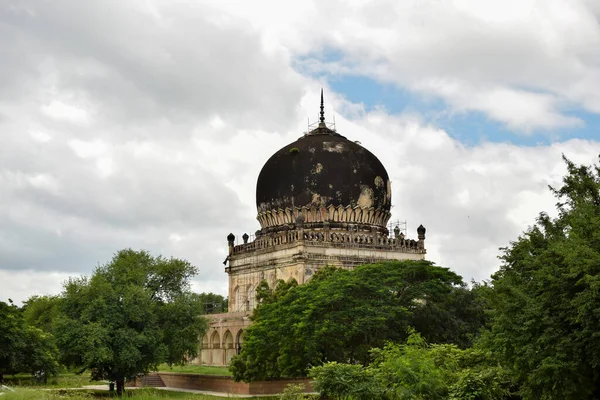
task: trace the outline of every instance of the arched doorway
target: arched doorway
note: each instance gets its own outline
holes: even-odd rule
[[[234,340],[233,336],[229,330],[228,330],[224,333],[223,338],[223,346],[225,359],[224,360],[224,364],[228,364],[230,360],[235,354],[234,344]]]
[[[243,329],[240,329],[237,334],[235,344],[236,355],[240,353],[242,349],[243,339],[243,333],[244,333]]]
[[[223,350],[221,349],[221,345],[220,336],[217,330],[214,330],[212,334],[210,339],[211,357],[211,364],[216,365],[222,365],[223,361]]]
[[[210,362],[210,350],[208,333],[206,333],[203,337],[202,339],[200,353],[200,363],[203,364],[209,364]]]

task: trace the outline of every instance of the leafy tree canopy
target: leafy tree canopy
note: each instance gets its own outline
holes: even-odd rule
[[[0,301],[0,381],[4,373],[10,373],[17,370],[19,361],[19,354],[23,351],[24,345],[22,338],[23,331],[22,320],[18,307],[14,305],[11,300],[8,304]]]
[[[600,167],[578,166],[563,157],[569,170],[560,189],[550,188],[557,198],[558,217],[552,218],[545,213],[540,213],[536,223],[505,249],[501,257],[503,264],[492,280],[493,290],[489,291],[489,301],[493,311],[491,329],[483,340],[507,366],[511,366],[521,385],[521,393],[524,399],[600,399],[600,255]]]
[[[49,375],[57,375],[59,366],[58,361],[59,356],[53,335],[27,323],[23,311],[10,302],[8,304],[0,301],[0,383],[5,373],[13,373],[24,372],[41,375],[45,378]]]
[[[197,295],[199,300],[203,305],[203,313],[208,314],[225,313],[228,309],[228,299],[219,294],[209,293],[202,293]]]
[[[153,257],[147,252],[127,249],[118,252],[108,264],[96,268],[91,278],[83,277],[69,280],[65,283],[59,306],[59,315],[53,325],[65,364],[92,371],[93,379],[106,379],[116,382],[118,394],[122,393],[125,380],[156,369],[160,363],[181,363],[197,355],[198,339],[206,330],[207,322],[202,316],[203,306],[198,297],[190,292],[189,280],[198,270],[186,261],[173,258]]]
[[[259,286],[257,296],[261,303],[252,316],[253,324],[246,330],[242,352],[231,360],[231,368],[235,379],[246,381],[305,376],[309,367],[331,361],[368,364],[370,348],[382,346],[387,340],[400,341],[406,339],[407,326],[414,326],[429,341],[467,346],[482,324],[482,310],[460,277],[446,268],[438,267],[427,261],[403,261],[361,266],[349,271],[328,267],[322,269],[307,283],[299,286],[294,282],[280,282],[273,291],[265,283]]]
[[[58,316],[58,304],[60,300],[58,296],[32,296],[24,302],[22,308],[24,321],[27,325],[36,327],[51,334],[53,321]]]

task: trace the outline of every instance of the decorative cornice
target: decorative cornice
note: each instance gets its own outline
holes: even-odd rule
[[[369,230],[370,226],[377,230],[387,232],[386,226],[392,214],[387,210],[377,209],[372,207],[366,208],[346,206],[347,207],[330,205],[328,207],[312,205],[307,206],[264,211],[259,213],[257,217],[262,229],[269,232],[292,229],[301,224],[306,227],[319,228],[326,228],[328,224],[344,224],[338,227],[346,227],[347,224],[355,224],[360,225],[361,230]]]

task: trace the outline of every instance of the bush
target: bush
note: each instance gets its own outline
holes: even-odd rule
[[[345,399],[370,400],[382,398],[382,391],[371,370],[366,369],[359,365],[343,364],[335,362],[330,362],[321,366],[310,368],[309,376],[315,379],[314,385],[316,390],[322,395],[335,399]]]
[[[383,349],[372,349],[373,362],[366,367],[356,365],[331,362],[319,367],[312,367],[309,375],[315,379],[315,389],[323,395],[333,399],[414,400],[497,400],[509,398],[514,387],[511,377],[506,370],[493,364],[490,360],[488,353],[478,349],[462,350],[453,345],[430,345],[417,333],[411,331],[405,344],[388,343]]]
[[[318,399],[318,396],[308,395],[304,393],[304,384],[289,384],[284,390],[279,400],[301,400],[314,399]]]

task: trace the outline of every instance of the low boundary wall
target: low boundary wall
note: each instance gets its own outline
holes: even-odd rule
[[[282,393],[285,388],[290,384],[300,384],[304,385],[304,391],[308,393],[314,392],[310,378],[289,379],[285,379],[269,381],[260,381],[247,383],[243,382],[235,382],[232,377],[200,374],[165,372],[157,372],[166,387],[180,388],[233,394],[256,395],[272,395]],[[139,379],[136,382],[136,386],[143,386]]]

